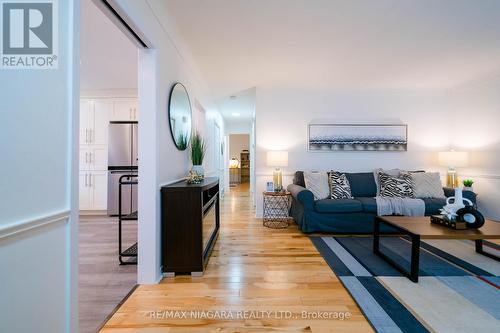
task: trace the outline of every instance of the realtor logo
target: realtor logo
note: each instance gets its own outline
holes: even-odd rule
[[[57,0],[0,0],[2,24],[1,43],[1,59],[0,68],[5,69],[56,69],[58,64],[58,52]]]

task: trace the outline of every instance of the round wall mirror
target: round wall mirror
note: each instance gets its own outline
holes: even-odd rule
[[[175,83],[170,93],[168,113],[171,133],[173,140],[177,148],[182,151],[186,149],[190,140],[192,129],[192,114],[189,96],[185,87],[180,83]]]

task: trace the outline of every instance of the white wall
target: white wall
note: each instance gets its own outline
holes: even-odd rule
[[[194,128],[199,130],[208,142],[206,158],[204,164],[206,175],[218,175],[216,158],[221,149],[214,144],[214,136],[216,125],[221,129],[220,140],[224,135],[224,124],[222,118],[208,97],[207,90],[200,79],[187,51],[175,29],[162,1],[148,1],[148,3],[129,0],[117,1],[123,11],[153,45],[153,49],[140,51],[139,58],[139,94],[141,117],[139,124],[139,159],[140,163],[139,174],[139,256],[138,279],[139,283],[156,283],[161,279],[160,230],[160,186],[185,178],[191,165],[187,151],[178,151],[171,137],[167,113],[169,92],[175,82],[182,82],[187,88],[191,101]]]
[[[59,68],[55,70],[0,70],[0,144],[2,172],[0,179],[0,293],[0,332],[77,332],[77,287],[78,159],[78,93],[79,21],[80,9],[78,0],[58,1],[59,37]]]
[[[80,85],[82,90],[127,89],[137,90],[137,71],[138,53],[137,48],[117,26],[96,6],[92,0],[83,0],[81,4],[81,62],[80,66],[81,74],[81,78]],[[116,93],[111,93],[110,96],[116,96]]]
[[[239,161],[241,158],[241,152],[244,150],[249,150],[250,144],[250,135],[248,134],[230,134],[229,137],[229,154],[228,158],[231,159],[232,157],[236,157]]]
[[[479,208],[486,216],[500,221],[500,207],[498,203],[500,198],[500,133],[498,129],[500,122],[500,73],[492,73],[490,76],[460,85],[451,90],[452,117],[457,119],[454,127],[458,133],[454,137],[455,144],[470,152],[470,167],[460,171],[462,178],[470,178],[475,180],[474,189],[479,195],[478,200]]]
[[[236,121],[228,121],[226,124],[226,132],[229,134],[250,134],[252,130],[252,121],[240,121],[242,122]]]
[[[342,171],[370,171],[378,167],[390,168],[395,167],[410,169],[445,170],[437,165],[437,151],[453,148],[472,150],[485,150],[480,158],[477,152],[472,154],[474,165],[498,177],[500,171],[498,160],[490,158],[499,151],[500,134],[495,129],[500,120],[498,91],[500,87],[497,80],[490,80],[482,85],[437,91],[428,90],[412,91],[367,90],[345,91],[322,89],[303,89],[299,87],[258,87],[257,92],[256,115],[256,169],[257,215],[261,215],[262,198],[258,195],[265,187],[265,182],[271,179],[272,169],[265,165],[265,151],[270,150],[289,150],[289,165],[285,172],[285,184],[291,183],[291,176],[295,170],[311,169],[320,170],[336,169]],[[325,122],[323,121],[358,123],[408,123],[409,143],[407,152],[307,152],[307,125],[311,122]],[[491,180],[480,178],[476,172],[471,175],[477,180],[480,206],[489,217],[500,219],[500,213],[490,200],[497,200],[500,192],[486,189]]]

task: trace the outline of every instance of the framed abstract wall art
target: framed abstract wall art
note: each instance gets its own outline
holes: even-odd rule
[[[407,151],[407,124],[309,124],[308,131],[308,151]]]

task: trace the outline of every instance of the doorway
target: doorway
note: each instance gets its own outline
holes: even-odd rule
[[[90,1],[81,1],[80,126],[79,197],[80,218],[79,225],[79,332],[97,332],[106,319],[137,284],[137,217],[137,186],[138,162],[137,158],[138,126],[140,114],[138,96],[138,48],[109,17],[99,5],[104,2]]]
[[[229,185],[231,190],[249,192],[250,190],[251,177],[250,166],[251,156],[250,149],[251,143],[249,134],[230,134],[228,139],[229,143]]]

